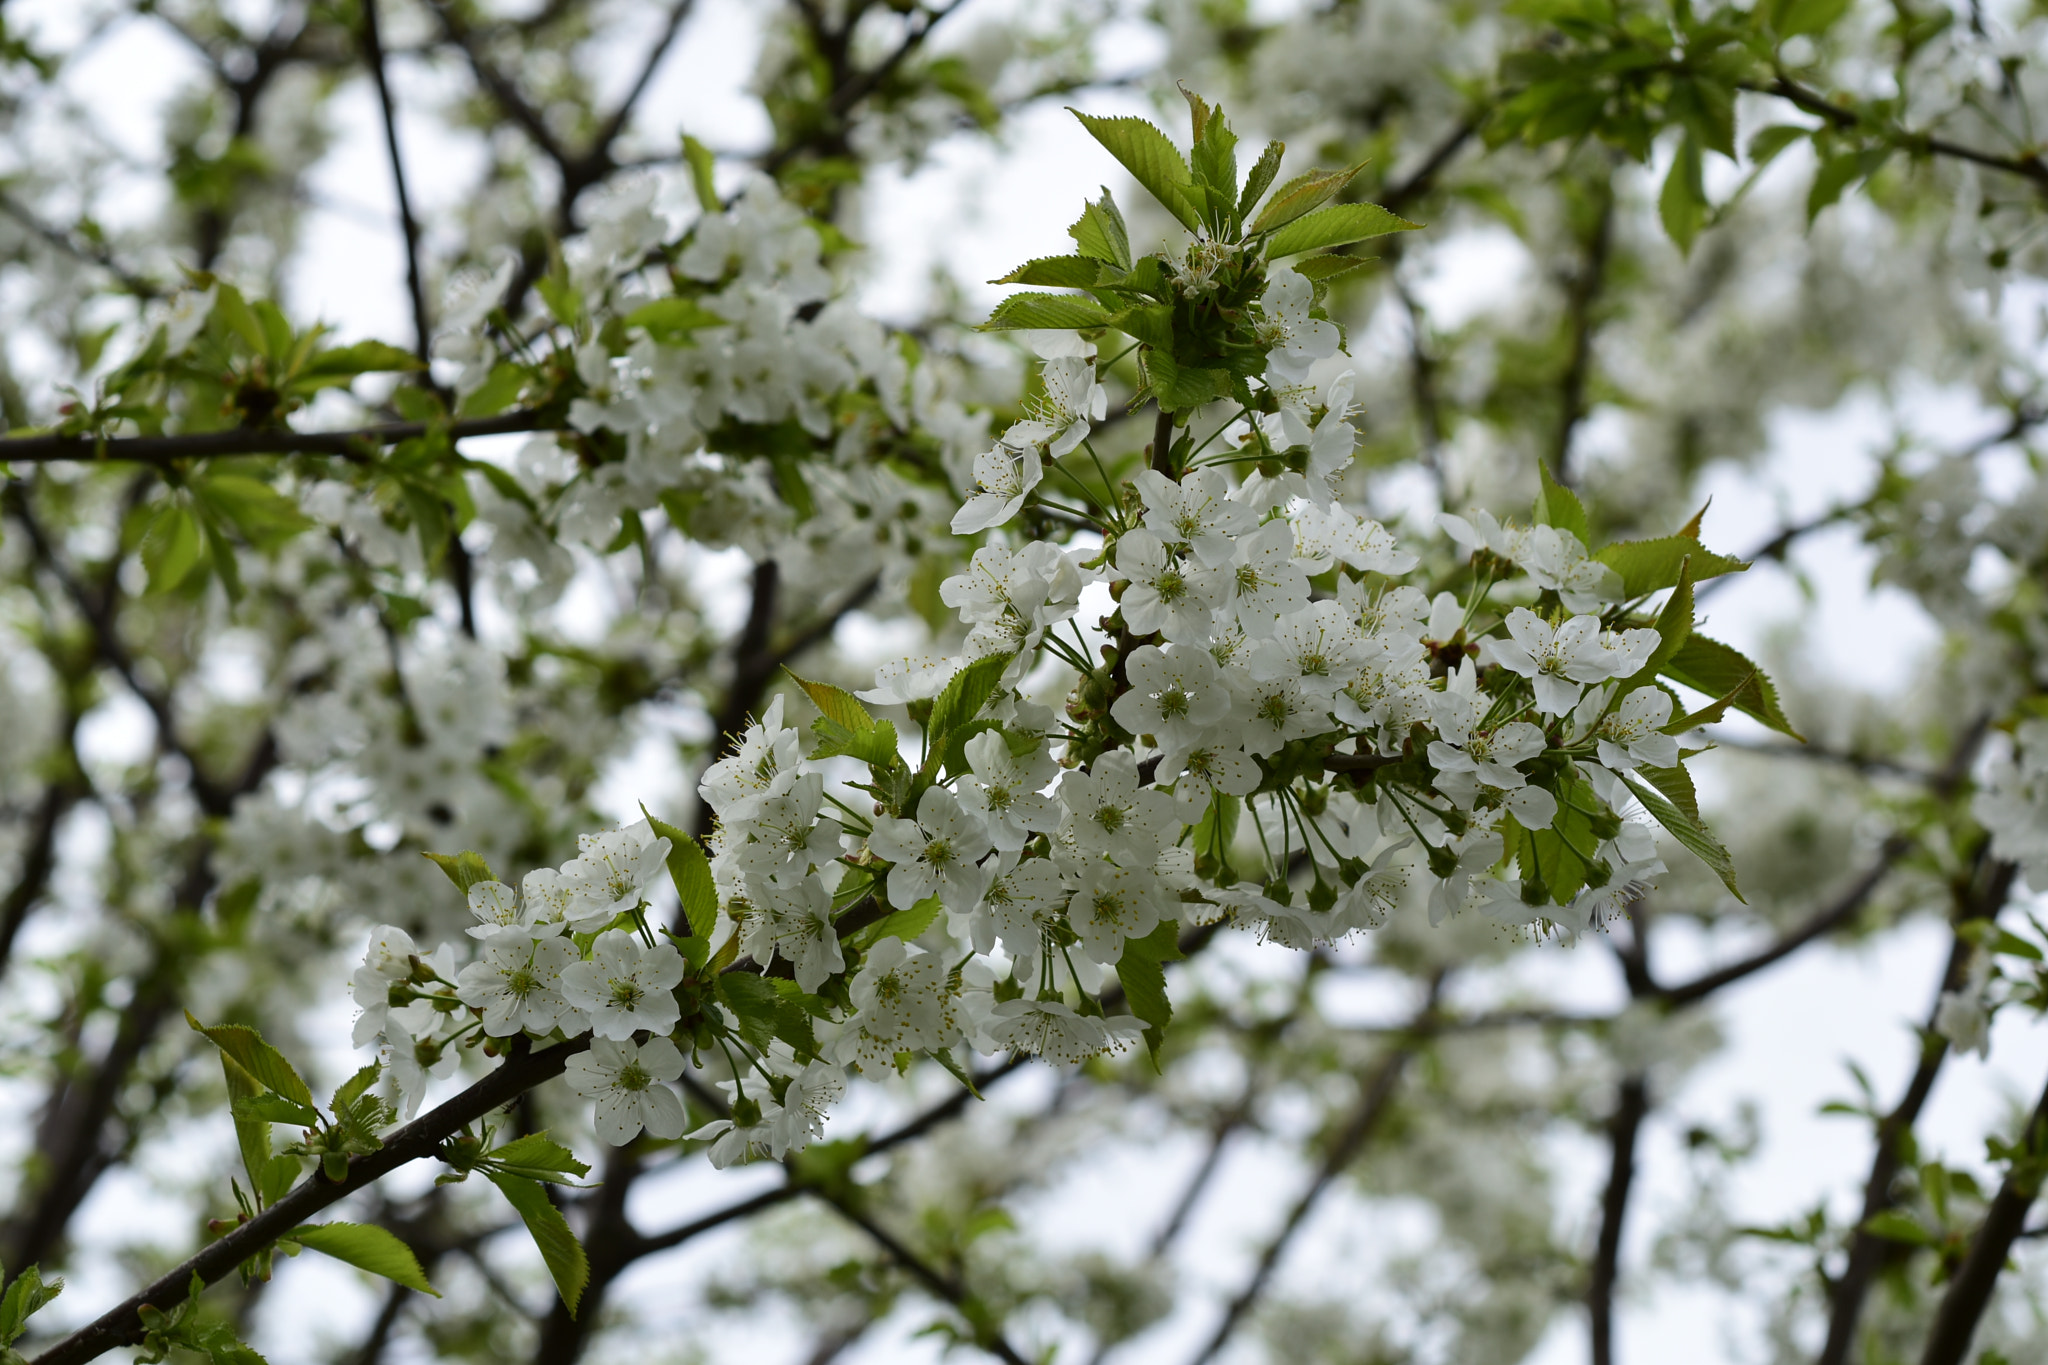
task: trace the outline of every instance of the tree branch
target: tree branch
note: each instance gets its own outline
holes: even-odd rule
[[[1852,920],[1911,845],[1911,840],[1896,834],[1885,840],[1875,861],[1834,902],[1762,950],[1680,985],[1655,987],[1646,998],[1660,1000],[1673,1009],[1687,1007],[1730,984],[1769,967],[1814,940],[1834,931]]]
[[[361,463],[369,462],[376,448],[424,435],[435,428],[426,422],[381,423],[343,431],[305,433],[286,430],[229,429],[215,432],[190,432],[167,435],[89,437],[51,434],[0,439],[0,462],[42,463],[55,461],[122,462],[164,465],[178,461],[224,456],[335,455]],[[519,410],[490,417],[460,420],[440,426],[452,440],[475,436],[559,429],[564,425],[544,419],[537,411]]]
[[[1566,295],[1566,321],[1570,342],[1569,358],[1560,382],[1560,410],[1551,450],[1551,466],[1559,483],[1569,488],[1575,479],[1569,462],[1575,432],[1585,416],[1592,366],[1592,346],[1596,324],[1592,316],[1605,282],[1612,246],[1614,209],[1613,189],[1604,182],[1596,191],[1599,196],[1599,210],[1579,266],[1569,280]]]
[[[1594,1261],[1590,1270],[1586,1299],[1589,1315],[1592,1365],[1614,1365],[1613,1326],[1613,1300],[1623,1228],[1635,1170],[1635,1154],[1640,1128],[1650,1108],[1646,1078],[1638,1074],[1625,1077],[1619,1084],[1615,1108],[1608,1123],[1611,1158],[1609,1179],[1602,1199],[1602,1217]]]
[[[1264,1291],[1288,1245],[1314,1205],[1359,1152],[1381,1119],[1409,1060],[1434,1027],[1434,1016],[1447,973],[1440,971],[1431,980],[1425,1001],[1409,1028],[1409,1037],[1391,1048],[1363,1084],[1357,1105],[1335,1138],[1310,1185],[1293,1204],[1280,1228],[1263,1252],[1250,1280],[1228,1305],[1221,1323],[1190,1365],[1205,1365],[1223,1349]]]
[[[1965,1259],[1943,1297],[1921,1357],[1921,1365],[1961,1365],[2015,1241],[2023,1231],[2026,1214],[2038,1195],[2041,1178],[2041,1153],[2048,1140],[2048,1089],[2044,1089],[2020,1137],[2020,1152],[1992,1202]]]
[[[424,367],[430,364],[431,325],[421,268],[419,228],[412,206],[399,143],[395,105],[388,79],[386,59],[379,30],[378,0],[360,0],[365,58],[379,98],[407,265],[407,284],[415,328],[415,353]]]
[[[1921,1037],[1919,1062],[1900,1102],[1877,1123],[1873,1156],[1861,1208],[1845,1267],[1832,1284],[1828,1335],[1815,1365],[1847,1365],[1863,1306],[1878,1273],[1897,1255],[1900,1245],[1866,1231],[1871,1220],[1897,1203],[1892,1186],[1903,1164],[1903,1139],[1911,1132],[1949,1054],[1948,1039],[1934,1030],[1942,995],[1961,985],[1972,950],[1967,939],[1955,938]],[[1981,902],[1994,917],[2009,893],[2014,869],[2009,863],[1992,873],[1992,882]]]
[[[569,1058],[589,1047],[588,1033],[538,1051],[518,1050],[482,1080],[433,1110],[389,1134],[381,1151],[350,1159],[346,1178],[332,1182],[317,1172],[277,1202],[195,1254],[147,1287],[35,1357],[34,1365],[81,1365],[111,1350],[139,1343],[145,1335],[139,1311],[145,1305],[168,1311],[186,1298],[193,1276],[210,1285],[225,1277],[241,1262],[274,1244],[283,1234],[315,1214],[406,1164],[434,1156],[441,1144],[468,1125],[521,1094],[562,1073]]]

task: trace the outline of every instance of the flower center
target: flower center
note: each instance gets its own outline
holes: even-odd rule
[[[1176,719],[1187,715],[1190,709],[1190,700],[1186,692],[1177,685],[1169,688],[1158,696],[1159,710],[1165,719]]]
[[[1113,834],[1120,830],[1125,822],[1125,813],[1123,809],[1112,804],[1102,804],[1093,814],[1093,821],[1106,832]]]
[[[646,994],[636,981],[615,979],[611,983],[611,999],[614,1006],[629,1011],[636,1008]]]
[[[1236,583],[1240,593],[1249,595],[1258,592],[1263,584],[1256,568],[1251,565],[1243,565],[1236,570]]]
[[[1284,725],[1292,716],[1294,708],[1290,700],[1284,694],[1274,693],[1262,698],[1257,709],[1258,718],[1265,723],[1277,727]]]
[[[1170,569],[1160,574],[1155,583],[1155,589],[1162,602],[1171,603],[1185,596],[1187,588],[1184,576],[1179,571]]]
[[[652,1077],[636,1062],[624,1064],[616,1074],[614,1085],[617,1089],[633,1092],[639,1092],[648,1089],[652,1083]]]
[[[507,974],[505,978],[505,990],[515,997],[522,999],[538,989],[539,983],[533,974],[525,968],[519,968]]]
[[[954,851],[949,840],[942,838],[929,841],[924,850],[924,860],[936,867],[941,867],[954,860]]]

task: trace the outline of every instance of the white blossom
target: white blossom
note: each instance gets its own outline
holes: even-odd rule
[[[631,1141],[643,1131],[658,1139],[680,1138],[688,1121],[680,1099],[668,1084],[682,1076],[683,1060],[678,1048],[665,1036],[655,1036],[643,1044],[594,1038],[587,1052],[568,1059],[565,1080],[576,1094],[595,1102],[594,1124],[599,1138],[617,1147]]]

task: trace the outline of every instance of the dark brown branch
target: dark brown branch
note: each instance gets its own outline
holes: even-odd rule
[[[605,1156],[600,1180],[582,1235],[588,1259],[588,1276],[578,1312],[574,1312],[557,1296],[542,1323],[532,1365],[575,1365],[600,1317],[598,1309],[616,1276],[636,1258],[638,1239],[626,1214],[626,1201],[642,1166],[638,1155],[631,1145],[610,1150]]]
[[[2021,1151],[1992,1202],[1963,1263],[1943,1297],[1921,1357],[1921,1365],[1961,1365],[2014,1243],[2023,1231],[2026,1215],[2039,1193],[2043,1149],[2048,1146],[2048,1089],[2044,1089],[2019,1139]]]
[[[1880,1271],[1901,1251],[1900,1245],[1867,1231],[1870,1221],[1897,1203],[1893,1186],[1903,1163],[1904,1139],[1911,1132],[1949,1054],[1948,1040],[1934,1029],[1942,995],[1961,985],[1972,949],[1967,940],[1956,936],[1921,1038],[1917,1068],[1898,1104],[1879,1121],[1875,1135],[1875,1148],[1856,1230],[1852,1235],[1846,1265],[1831,1287],[1829,1331],[1816,1365],[1847,1365],[1865,1300]],[[2005,888],[2009,890],[2012,872],[2004,873]],[[1998,904],[2004,903],[2006,891],[1999,891]]]
[[[1190,1365],[1205,1365],[1223,1349],[1263,1293],[1295,1233],[1332,1182],[1358,1154],[1384,1114],[1405,1067],[1431,1029],[1446,975],[1440,971],[1431,981],[1426,999],[1411,1025],[1410,1036],[1392,1047],[1362,1085],[1358,1103],[1330,1146],[1311,1183],[1292,1206],[1278,1231],[1266,1247],[1249,1281],[1227,1306],[1222,1322]]]
[[[1586,1299],[1588,1307],[1592,1365],[1614,1365],[1613,1328],[1613,1304],[1622,1234],[1635,1171],[1635,1154],[1641,1126],[1649,1110],[1647,1080],[1639,1074],[1625,1077],[1618,1086],[1616,1106],[1607,1124],[1611,1155],[1609,1179],[1602,1198],[1602,1216],[1595,1256],[1590,1270]]]
[[[113,276],[128,293],[144,300],[160,298],[165,291],[155,283],[126,269],[105,246],[46,223],[10,195],[0,192],[0,211],[30,233],[54,248],[78,260],[100,267]]]
[[[167,1311],[185,1299],[194,1274],[208,1285],[221,1280],[244,1260],[273,1245],[280,1236],[322,1210],[402,1166],[434,1156],[442,1143],[476,1120],[562,1072],[570,1058],[589,1047],[588,1034],[536,1051],[518,1051],[483,1079],[435,1109],[389,1134],[381,1151],[350,1159],[346,1178],[334,1182],[317,1173],[278,1202],[209,1245],[135,1295],[37,1356],[33,1365],[81,1365],[111,1350],[140,1342],[145,1334],[139,1310],[146,1305]]]
[[[399,143],[395,103],[388,80],[387,64],[379,29],[378,0],[361,0],[362,36],[366,62],[379,99],[406,260],[408,293],[415,327],[415,353],[423,366],[430,365],[431,326],[421,266],[420,232],[412,204]]]
[[[868,1235],[896,1262],[935,1295],[960,1310],[978,1345],[1009,1365],[1026,1365],[1025,1360],[1005,1338],[998,1324],[986,1318],[985,1313],[961,1279],[940,1272],[883,1227],[854,1202],[835,1190],[819,1187],[808,1190]]]
[[[161,465],[178,461],[224,456],[307,454],[339,456],[360,462],[370,460],[378,447],[425,435],[432,428],[424,422],[381,423],[344,431],[305,433],[283,430],[228,429],[216,432],[190,432],[171,435],[86,437],[51,434],[0,439],[0,462],[115,461]],[[467,419],[444,425],[450,439],[552,429],[539,413],[522,410],[485,418]]]
[[[1911,845],[1910,839],[1894,834],[1883,843],[1876,859],[1834,902],[1760,951],[1680,985],[1657,987],[1648,998],[1658,1000],[1675,1009],[1690,1006],[1724,987],[1771,966],[1816,939],[1848,924],[1859,912]]]
[[[1911,154],[1943,156],[2011,174],[2032,182],[2037,189],[2048,193],[2048,165],[2037,150],[2009,156],[1988,152],[1930,134],[1893,127],[1855,108],[1836,103],[1819,92],[1781,75],[1768,82],[1737,82],[1740,89],[1777,96],[1786,99],[1801,110],[1820,117],[1839,130],[1856,130],[1870,133]]]

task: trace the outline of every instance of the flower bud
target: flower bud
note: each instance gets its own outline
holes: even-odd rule
[[[1448,879],[1457,872],[1459,863],[1457,853],[1448,845],[1430,847],[1428,857],[1428,862],[1431,874],[1439,879]]]

